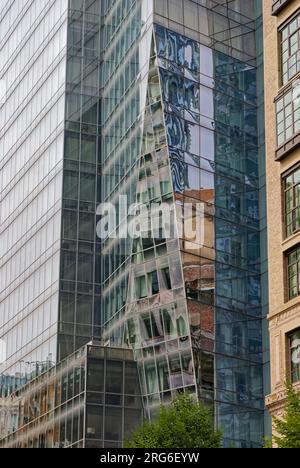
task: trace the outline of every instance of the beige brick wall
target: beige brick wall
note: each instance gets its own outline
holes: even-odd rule
[[[265,104],[266,126],[267,192],[268,216],[268,242],[269,258],[270,312],[269,310],[271,349],[271,373],[272,395],[267,401],[272,411],[280,412],[283,402],[282,393],[289,366],[289,355],[287,345],[286,335],[300,326],[300,297],[292,301],[287,301],[285,286],[285,270],[284,253],[291,248],[300,244],[300,233],[286,240],[284,236],[283,207],[281,179],[283,174],[300,161],[300,148],[294,150],[280,162],[275,161],[276,141],[276,121],[274,100],[280,90],[280,81],[279,77],[280,63],[278,33],[278,27],[284,23],[300,6],[299,0],[292,0],[277,17],[271,17],[271,10],[272,0],[264,0],[264,33],[265,65]]]

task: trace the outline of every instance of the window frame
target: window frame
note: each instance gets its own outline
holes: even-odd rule
[[[287,147],[289,142],[294,141],[300,133],[300,117],[297,119],[298,114],[297,112],[298,110],[300,116],[300,106],[297,98],[297,102],[293,100],[293,96],[294,84],[298,82],[300,87],[300,74],[299,76],[299,80],[294,80],[274,99],[275,105],[276,129],[276,138],[277,154],[280,148]],[[291,123],[288,127],[287,122],[291,117]],[[280,114],[284,114],[282,120],[279,120]],[[283,127],[280,133],[279,128],[282,123]],[[291,107],[291,113],[288,113],[289,107]],[[291,134],[288,133],[289,129],[293,129],[292,130]],[[283,136],[283,140],[281,142],[280,137]],[[299,127],[297,130],[297,124]]]
[[[293,385],[298,384],[300,383],[300,363],[299,361],[298,368],[298,372],[299,378],[298,378],[294,380],[294,373],[296,373],[296,370],[295,372],[293,371],[292,352],[293,348],[292,347],[292,338],[297,336],[295,335],[299,335],[299,342],[300,340],[300,328],[297,328],[287,333],[286,338],[287,338],[288,354],[288,377]],[[300,348],[300,343],[299,346]]]
[[[281,25],[278,29],[279,41],[279,45],[280,79],[281,86],[285,86],[289,84],[296,76],[300,74],[300,7],[296,12]],[[291,39],[298,31],[298,38],[299,50],[293,55],[296,55],[296,65],[299,61],[299,70],[295,72],[291,77],[289,74],[289,62],[293,56],[291,53]],[[299,24],[299,28],[295,30],[295,32],[290,35],[288,34],[287,39],[283,39],[283,34],[284,30],[290,26],[296,18],[298,18]],[[288,40],[288,53],[289,53],[287,61],[285,62],[283,60],[283,45],[286,40]],[[287,81],[284,80],[284,65],[286,62],[288,64],[287,73]],[[299,60],[297,60],[297,54],[299,51]]]
[[[296,192],[298,185],[300,189],[300,176],[299,179],[299,183],[295,183],[295,179],[293,179],[292,187],[288,188],[287,183],[287,179],[293,176],[293,178],[298,171],[300,174],[300,164],[298,164],[282,175],[281,186],[282,184],[282,191],[283,213],[284,235],[284,239],[288,239],[300,232],[300,219],[299,222],[299,227],[294,229],[294,224],[296,227],[297,211],[298,209],[300,212],[300,193],[299,196],[299,205],[297,205],[297,194]],[[287,195],[289,191],[292,191],[292,208],[288,213],[287,208]],[[288,224],[288,215],[291,214],[292,218],[291,224]],[[288,232],[288,228],[290,225],[292,229],[291,233]]]
[[[297,245],[292,249],[286,252],[285,251],[284,258],[285,270],[286,298],[286,302],[289,302],[294,300],[298,298],[300,298],[300,245]],[[291,295],[291,290],[294,289],[289,286],[291,285],[290,281],[293,277],[294,276],[298,277],[297,278],[297,286],[295,286],[295,288],[297,287],[297,294],[294,296]],[[294,275],[290,276],[289,271],[294,265],[297,267],[297,273]],[[293,262],[290,263],[290,257],[294,254],[296,254],[297,258],[297,260]]]

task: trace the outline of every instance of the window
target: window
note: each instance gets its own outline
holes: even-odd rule
[[[106,441],[114,441],[122,441],[122,430],[123,422],[122,413],[122,409],[114,408],[106,408],[105,417],[105,437]],[[106,442],[105,441],[105,446],[108,446]]]
[[[121,395],[124,391],[123,384],[123,363],[121,362],[111,361],[107,361],[106,364],[106,393],[117,394]]]
[[[93,360],[94,359],[90,359],[88,365],[88,371],[87,380],[88,378],[87,384],[87,388],[89,392],[95,392],[102,393],[104,389],[104,362],[97,359]]]
[[[276,105],[277,127],[277,142],[278,146],[282,146],[285,142],[289,140],[295,135],[300,132],[300,99],[295,99],[297,93],[294,87],[292,87],[283,95],[277,100]]]
[[[76,323],[78,324],[82,324],[91,325],[93,320],[92,315],[93,317],[93,298],[92,296],[84,295],[78,295],[77,299],[76,312]]]
[[[92,214],[84,213],[80,213],[79,216],[79,240],[89,241],[93,241],[94,240],[95,232],[95,216]],[[72,225],[69,229],[70,231],[71,229]],[[75,225],[75,220],[74,223]]]
[[[161,270],[161,274],[162,288],[164,289],[171,290],[172,288],[170,274],[170,269],[168,268],[164,268],[166,269]]]
[[[290,253],[287,257],[288,279],[288,294],[289,300],[291,300],[299,296],[300,296],[300,247],[298,249]]]
[[[87,135],[83,135],[82,138],[82,150],[81,157],[82,161],[90,163],[95,163],[96,161],[96,138]]]
[[[67,171],[67,169],[64,173],[64,198],[67,199],[77,200],[78,198],[78,186],[79,180],[78,173],[75,171]]]
[[[272,5],[272,14],[275,16],[279,14],[282,10],[291,0],[273,0]]]
[[[73,294],[65,293],[61,293],[60,300],[60,316],[59,320],[62,322],[69,323],[74,323],[75,319],[75,298]]]
[[[300,380],[300,330],[296,330],[298,331],[292,333],[289,338],[290,353],[291,367],[291,379],[292,383],[298,383]]]
[[[79,158],[79,147],[80,135],[76,133],[66,132],[65,147],[65,158],[67,159],[78,160]]]
[[[300,167],[292,173],[284,178],[284,192],[285,212],[286,234],[287,238],[293,234],[300,229]]]
[[[152,295],[156,295],[159,294],[159,287],[158,276],[157,271],[155,271],[150,274],[151,279],[151,283]]]
[[[94,201],[95,199],[95,194],[96,180],[94,175],[85,174],[81,174],[80,181],[80,200],[83,201]]]
[[[145,276],[141,276],[137,278],[136,279],[136,298],[138,299],[142,299],[147,297],[147,285],[146,278]]]
[[[62,279],[70,281],[75,281],[76,269],[76,257],[75,253],[69,252],[65,252],[65,250],[62,254],[62,269],[61,267],[62,273]]]
[[[281,55],[282,77],[282,81],[283,85],[287,84],[289,80],[299,72],[300,72],[300,11],[296,17],[291,20],[281,31]]]
[[[77,279],[79,282],[86,283],[93,283],[94,275],[93,276],[94,261],[94,257],[91,255],[85,255],[81,254],[79,255],[78,256],[78,268]]]
[[[88,406],[87,408],[86,425],[86,435],[88,439],[95,439],[100,440],[102,439],[103,429],[102,424],[103,426],[103,409],[102,407],[94,406]]]

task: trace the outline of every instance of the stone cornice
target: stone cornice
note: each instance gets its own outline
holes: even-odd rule
[[[286,400],[287,394],[285,387],[281,386],[277,391],[266,397],[266,406],[271,413],[277,412],[277,411],[282,409]],[[296,391],[300,393],[300,382],[296,384],[295,383],[294,387]]]
[[[300,303],[283,310],[283,311],[279,312],[273,316],[269,316],[269,318],[270,328],[275,327],[281,324],[284,324],[295,318],[299,317],[299,326],[300,324]]]

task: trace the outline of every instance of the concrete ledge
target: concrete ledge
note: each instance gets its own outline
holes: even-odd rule
[[[272,10],[272,14],[273,16],[277,16],[280,12],[286,5],[292,1],[293,0],[275,0],[273,1]]]

